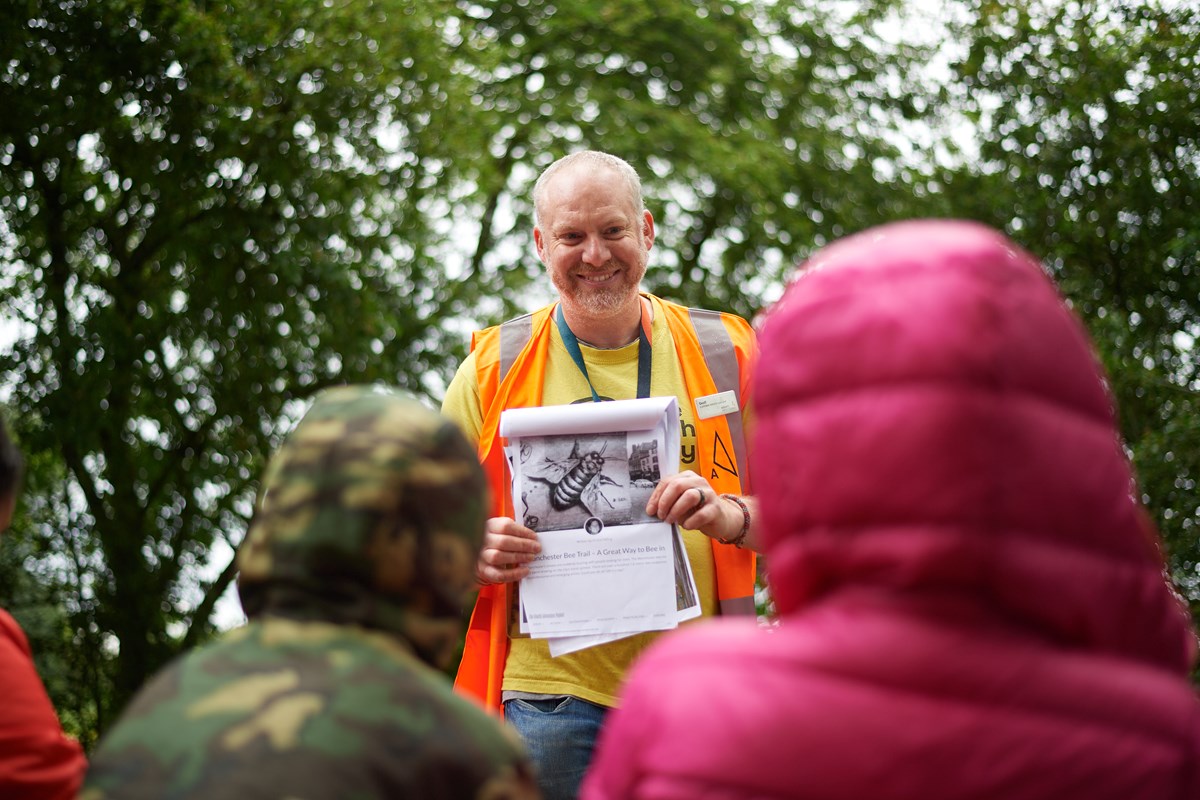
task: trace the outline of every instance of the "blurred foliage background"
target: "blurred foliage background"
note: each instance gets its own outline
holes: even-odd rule
[[[552,160],[584,146],[616,152],[638,167],[659,229],[646,288],[684,302],[753,315],[779,295],[794,265],[829,240],[885,221],[916,216],[972,217],[1003,229],[1042,258],[1094,335],[1118,403],[1123,434],[1146,502],[1164,535],[1172,580],[1200,617],[1200,378],[1195,343],[1200,330],[1200,63],[1200,11],[1187,2],[811,0],[799,2],[581,0],[562,4],[517,0],[11,0],[0,9],[0,406],[30,463],[18,517],[0,549],[0,602],[27,627],[44,678],[68,729],[90,747],[142,682],[163,663],[236,621],[231,555],[244,532],[263,462],[318,388],[342,382],[388,381],[437,402],[473,328],[528,309],[552,295],[531,246],[531,181]]]

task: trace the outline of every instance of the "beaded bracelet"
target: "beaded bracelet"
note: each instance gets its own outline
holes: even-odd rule
[[[722,498],[736,504],[740,508],[743,515],[743,522],[741,530],[736,536],[731,539],[717,538],[720,543],[734,546],[741,549],[744,541],[748,535],[751,523],[751,514],[748,506],[741,497],[733,494],[721,494]]]

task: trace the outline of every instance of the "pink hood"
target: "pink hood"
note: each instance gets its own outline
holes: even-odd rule
[[[1134,497],[1135,486],[1116,433],[1112,402],[1085,333],[1034,259],[992,229],[965,222],[923,221],[886,225],[821,250],[766,318],[761,335],[761,370],[755,389],[757,423],[753,467],[761,508],[761,532],[778,610],[787,615],[830,593],[850,588],[968,601],[1067,646],[1131,657],[1182,672],[1192,657],[1194,642],[1184,608],[1168,588],[1155,534]]]

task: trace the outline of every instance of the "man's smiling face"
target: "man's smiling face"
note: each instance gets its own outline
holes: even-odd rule
[[[649,250],[654,240],[653,220],[649,212],[639,211],[637,198],[632,195],[616,170],[580,162],[555,175],[546,187],[538,210],[540,223],[533,232],[537,251],[559,293],[568,317],[597,321],[627,312],[631,306],[636,307],[640,282],[645,273]]]

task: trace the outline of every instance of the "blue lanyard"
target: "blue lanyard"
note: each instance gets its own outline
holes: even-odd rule
[[[651,365],[651,348],[647,331],[651,327],[645,302],[639,299],[642,311],[641,321],[638,327],[638,377],[637,398],[646,398],[650,396]],[[591,383],[577,338],[567,324],[560,303],[555,310],[555,320],[565,346],[588,385],[594,402],[601,402],[601,398]]]

